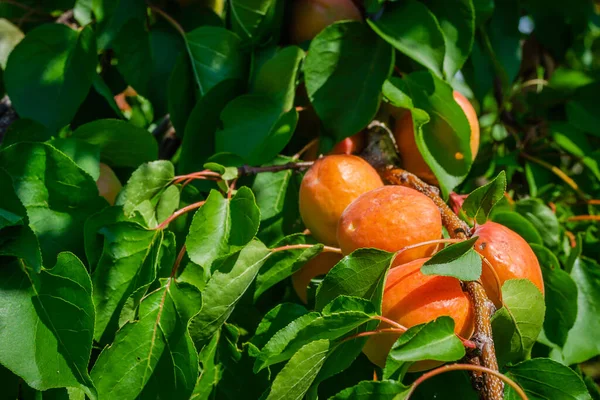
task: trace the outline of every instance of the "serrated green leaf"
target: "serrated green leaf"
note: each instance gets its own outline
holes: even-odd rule
[[[37,238],[31,229],[25,225],[18,225],[5,228],[0,231],[0,256],[13,256],[19,258],[23,263],[25,267],[29,268],[32,272],[39,273],[42,267],[42,258]]]
[[[176,399],[187,399],[191,396],[198,374],[198,355],[188,333],[189,320],[202,308],[202,297],[194,286],[176,283],[173,278],[169,278],[162,287],[146,297],[140,304],[139,320],[128,323],[118,332],[113,344],[105,348],[94,365],[91,375],[98,390],[99,397],[104,399],[134,399],[140,397],[162,397]]]
[[[401,400],[405,399],[411,387],[408,387],[399,382],[391,380],[383,380],[381,381],[363,381],[352,387],[345,389],[329,399],[332,400]]]
[[[487,220],[493,208],[499,200],[503,199],[506,188],[506,176],[505,171],[501,171],[492,181],[485,185],[478,188],[471,192],[461,207],[469,217],[474,218],[479,225],[484,224]]]
[[[10,97],[13,106],[21,117],[32,119],[55,131],[68,124],[75,115],[78,108],[85,98],[92,84],[97,63],[95,34],[90,25],[78,31],[61,24],[44,24],[31,31],[12,51],[8,60],[4,78],[7,92]]]
[[[92,177],[94,181],[97,181],[100,175],[100,149],[95,145],[73,138],[56,138],[47,142],[73,160],[78,166]]]
[[[305,308],[297,304],[291,303],[281,303],[276,306],[267,313],[265,315],[256,329],[255,333],[250,342],[259,348],[264,347],[271,337],[279,331],[287,326],[295,320],[309,313]]]
[[[216,355],[218,347],[217,347],[220,337],[219,330],[210,341],[200,352],[198,356],[201,368],[199,377],[195,386],[190,400],[206,400],[210,399],[211,393],[219,381],[219,367]]]
[[[555,255],[548,249],[540,245],[532,244],[531,247],[538,259],[542,269],[545,293],[546,311],[544,321],[544,332],[546,337],[554,343],[562,347],[565,344],[569,330],[573,327],[577,316],[577,299],[578,291],[575,283],[568,273],[562,270],[559,262]]]
[[[433,321],[412,327],[399,337],[392,347],[387,357],[384,372],[384,379],[392,378],[400,369],[404,369],[400,376],[402,378],[407,367],[408,363],[425,360],[445,361],[444,362],[460,360],[465,354],[465,350],[461,340],[454,334],[454,320],[450,317],[443,316]]]
[[[481,257],[472,249],[478,237],[474,237],[464,241],[449,245],[435,254],[421,266],[421,272],[426,275],[434,275],[451,276],[464,281],[474,281],[480,278],[482,270],[482,262]]]
[[[135,292],[142,289],[138,296],[144,294],[144,290],[156,279],[158,271],[165,265],[172,266],[174,259],[174,241],[170,232],[148,230],[138,224],[131,222],[118,222],[103,226],[96,232],[104,236],[103,252],[93,270],[92,278],[94,289],[93,297],[96,308],[96,323],[94,336],[97,341],[103,344],[107,344],[111,342],[119,326],[119,317],[128,298]]]
[[[258,44],[262,36],[267,29],[270,21],[273,10],[276,6],[276,0],[233,0],[230,4],[230,12],[232,16],[232,29],[242,37],[254,43]]]
[[[560,400],[592,400],[584,383],[577,373],[568,367],[550,359],[542,358],[536,358],[513,365],[507,367],[507,376],[515,381],[520,385],[531,400],[541,400],[545,399]],[[504,393],[513,392],[507,385]]]
[[[503,307],[492,316],[492,325],[496,350],[500,365],[525,359],[530,353],[532,347],[541,331],[545,312],[544,298],[539,289],[530,281],[526,279],[512,279],[506,281],[502,287],[502,295]]]
[[[266,400],[300,400],[308,390],[323,364],[330,350],[330,344],[328,340],[316,340],[304,346],[296,353],[279,373],[275,379]]]
[[[218,260],[213,265],[213,273],[203,292],[204,302],[202,311],[192,320],[190,332],[194,341],[197,345],[206,342],[227,319],[242,296],[253,282],[260,268],[271,253],[261,242],[254,240],[249,243],[240,251]]]
[[[19,262],[14,262],[4,265],[0,270],[1,277],[0,282],[0,324],[3,328],[0,337],[0,363],[18,375],[30,386],[38,390],[65,387],[75,387],[83,389],[92,399],[96,399],[96,391],[87,370],[92,348],[92,340],[94,325],[94,305],[92,301],[92,285],[86,269],[76,256],[71,253],[63,252],[58,255],[56,265],[51,269],[45,269],[38,275],[31,274],[22,268]]]
[[[101,160],[112,166],[119,167],[130,167],[134,168],[146,162],[154,161],[158,156],[158,147],[155,139],[150,132],[124,121],[113,119],[104,119],[88,123],[79,127],[72,133],[71,137],[81,140],[99,147]]]
[[[494,213],[491,219],[494,221],[507,227],[515,232],[525,239],[528,243],[541,245],[543,244],[543,240],[540,234],[534,225],[526,218],[516,212],[510,211],[504,211],[502,212]]]
[[[71,251],[79,257],[84,257],[83,227],[85,219],[107,205],[106,201],[98,195],[97,187],[91,176],[77,166],[70,158],[50,145],[42,143],[17,143],[0,151],[0,165],[11,178],[14,190],[27,212],[30,227],[37,236],[45,265],[54,265],[57,254],[63,251]]]
[[[13,186],[11,177],[4,169],[0,168],[0,190],[3,194],[2,204],[0,207],[0,229],[11,226],[23,224],[27,219],[27,211],[21,202],[14,189]]]
[[[360,297],[371,301],[377,312],[381,312],[381,303],[386,276],[392,261],[394,257],[394,253],[389,253],[384,251],[373,249],[358,249],[341,260],[327,275],[319,287],[317,292],[316,301],[316,309],[321,310],[329,303],[337,297],[341,295]]]
[[[437,20],[425,4],[413,0],[409,0],[401,3],[387,4],[382,16],[375,20],[368,20],[369,25],[384,39],[404,54],[433,71],[438,77],[442,77],[445,53],[445,41],[443,32]]]
[[[515,205],[515,211],[516,211],[527,219],[534,225],[542,237],[544,245],[552,249],[559,245],[559,224],[556,216],[548,206],[544,205],[539,199],[525,199],[518,201]]]
[[[390,74],[394,59],[394,55],[392,47],[370,30],[364,23],[353,21],[344,21],[332,24],[319,33],[311,42],[304,66],[306,89],[311,102],[325,127],[338,141],[357,133],[371,121],[379,108],[382,84]]]
[[[187,253],[192,261],[202,266],[209,266],[215,259],[238,251],[252,240],[258,230],[260,215],[252,191],[246,187],[241,187],[231,200],[225,199],[218,191],[211,191],[205,203],[195,214],[186,240]]]

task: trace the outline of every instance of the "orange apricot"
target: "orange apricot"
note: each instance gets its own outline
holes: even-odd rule
[[[463,292],[459,280],[452,277],[421,274],[420,268],[429,258],[422,258],[393,268],[389,271],[385,284],[382,305],[382,316],[392,320],[407,328],[432,321],[441,316],[451,316],[455,323],[455,333],[465,338],[469,338],[472,334],[474,329],[474,310],[471,302],[467,294]],[[388,352],[401,334],[385,334],[371,336],[363,349],[366,356],[375,364],[383,368]],[[432,362],[420,362],[411,367],[410,371],[417,371],[433,367]],[[390,328],[389,324],[382,322],[378,328]]]
[[[303,222],[317,240],[327,245],[337,246],[336,234],[338,221],[344,210],[350,203],[362,194],[384,185],[376,170],[360,157],[349,155],[330,155],[317,160],[306,173],[301,184],[299,194],[299,204],[300,212]]]
[[[312,39],[321,31],[326,27],[337,21],[346,20],[362,20],[361,13],[351,0],[294,0],[292,5],[290,29],[290,38],[292,43],[299,44]]]
[[[432,184],[437,184],[438,182],[431,169],[425,161],[419,150],[415,140],[412,116],[410,112],[405,111],[400,116],[395,123],[394,134],[399,152],[402,158],[403,167],[408,171],[416,175],[425,181]],[[480,128],[476,113],[469,100],[457,91],[453,91],[454,100],[460,105],[466,116],[471,130],[470,145],[472,159],[475,159],[478,152],[480,137]],[[448,132],[449,136],[452,133]]]
[[[299,270],[292,275],[292,284],[295,291],[299,297],[304,303],[308,303],[307,288],[312,279],[320,275],[326,275],[343,257],[342,255],[335,253],[327,252],[323,252],[311,259]]]
[[[528,279],[537,286],[540,291],[544,294],[544,286],[542,273],[537,257],[527,242],[518,234],[505,226],[489,221],[475,229],[473,236],[479,236],[474,248],[489,261],[495,272],[490,271],[489,267],[483,266],[481,281],[490,299],[497,307],[501,307],[499,289],[506,280],[513,279]],[[498,278],[498,283],[495,274]]]
[[[342,214],[338,225],[337,238],[343,254],[346,255],[359,248],[372,247],[392,252],[396,252],[408,246],[440,238],[442,234],[441,214],[431,199],[416,190],[400,186],[384,186],[361,195],[346,208]],[[433,245],[422,246],[399,253],[395,261],[395,265],[406,263],[415,259],[430,256],[437,246]]]
[[[361,152],[366,146],[366,141],[365,134],[362,130],[361,132],[346,138],[335,144],[335,146],[327,153],[328,155],[337,154],[357,154]],[[317,140],[313,146],[308,149],[303,159],[307,161],[312,161],[318,159],[318,153],[319,141]]]
[[[100,174],[98,179],[96,182],[97,188],[98,186],[99,195],[103,197],[108,201],[110,205],[114,205],[117,196],[122,189],[122,185],[118,178],[110,167],[104,163],[100,163]]]

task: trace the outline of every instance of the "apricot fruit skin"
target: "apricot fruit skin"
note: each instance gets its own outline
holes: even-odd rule
[[[517,233],[502,225],[494,222],[489,221],[475,229],[473,236],[479,236],[474,248],[490,262],[499,279],[498,283],[493,273],[484,262],[481,280],[490,300],[498,307],[502,306],[499,293],[499,289],[507,279],[528,279],[537,286],[540,291],[544,294],[544,286],[542,273],[538,259],[528,243]]]
[[[400,186],[384,186],[361,195],[345,209],[340,219],[338,226],[337,238],[343,254],[346,255],[359,248],[371,247],[391,252],[396,252],[408,246],[423,242],[441,238],[442,232],[441,214],[431,199],[416,190]],[[396,258],[394,265],[403,264],[413,260],[431,255],[437,246],[435,244],[420,247],[401,252]]]
[[[431,169],[425,161],[419,150],[415,140],[412,117],[410,112],[404,111],[400,116],[396,122],[394,128],[394,134],[398,149],[402,159],[403,167],[408,171],[416,175],[425,181],[432,184],[439,184]],[[471,130],[470,143],[470,148],[473,161],[478,152],[480,137],[480,128],[476,113],[469,100],[458,91],[454,91],[453,96],[455,100],[460,106],[465,113]],[[449,135],[453,133],[448,132]]]
[[[326,27],[337,21],[346,20],[354,20],[358,21],[362,20],[361,13],[351,0],[294,0],[292,5],[290,29],[290,39],[292,43],[299,44],[312,39]]]
[[[346,138],[336,143],[334,147],[327,153],[328,155],[339,154],[357,154],[361,152],[366,146],[366,141],[365,134],[362,130],[361,132]],[[307,161],[312,161],[318,159],[318,153],[319,141],[308,150],[303,158]]]
[[[301,184],[299,194],[299,204],[300,212],[303,222],[317,240],[327,245],[337,246],[336,236],[338,221],[345,208],[360,195],[376,188],[382,187],[383,183],[376,170],[360,157],[349,155],[330,155],[317,160],[306,173]]]
[[[307,287],[312,279],[320,275],[326,275],[343,257],[342,255],[335,253],[327,252],[323,252],[311,259],[299,270],[292,275],[292,285],[299,298],[306,304],[308,301]]]
[[[110,205],[114,205],[117,196],[122,189],[122,185],[118,178],[110,167],[104,163],[100,163],[100,174],[98,179],[96,183],[100,196],[104,197]]]
[[[392,320],[407,328],[432,321],[441,316],[449,316],[453,318],[455,323],[455,333],[465,338],[469,338],[474,330],[474,310],[471,302],[467,294],[463,292],[459,280],[452,277],[421,274],[420,268],[429,258],[422,258],[393,268],[389,271],[385,284],[382,305],[382,316]],[[376,365],[383,367],[390,349],[400,335],[392,334],[381,334],[370,337],[362,351]],[[440,364],[426,361],[414,364],[409,370],[413,371],[427,369]],[[391,327],[383,321],[379,327],[384,328]]]

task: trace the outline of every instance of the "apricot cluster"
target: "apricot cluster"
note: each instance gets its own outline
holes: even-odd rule
[[[442,219],[439,209],[430,198],[413,189],[400,186],[384,186],[376,170],[361,158],[353,155],[328,155],[317,160],[304,176],[300,189],[300,214],[306,226],[317,240],[331,246],[338,246],[344,256],[360,248],[374,248],[397,253],[385,283],[381,315],[407,328],[431,321],[442,316],[451,316],[455,322],[455,334],[468,339],[474,331],[474,310],[470,298],[463,291],[459,280],[453,277],[425,275],[421,273],[421,267],[437,249],[439,241],[442,237]],[[474,235],[479,236],[474,249],[488,260],[491,267],[484,265],[481,281],[489,297],[497,306],[501,306],[500,286],[507,280],[522,278],[531,280],[543,293],[543,280],[538,260],[527,242],[510,229],[490,221],[475,228]],[[339,254],[322,253],[310,261],[292,277],[294,288],[303,302],[307,301],[306,287],[314,276],[326,274],[341,258]],[[399,334],[372,335],[363,350],[369,359],[377,365],[383,366],[389,350]],[[418,363],[411,368],[415,370],[431,367],[431,363]],[[381,328],[390,327],[383,322]]]

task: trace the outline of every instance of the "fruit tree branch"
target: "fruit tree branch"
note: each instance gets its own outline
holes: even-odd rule
[[[443,224],[446,228],[451,238],[466,240],[470,235],[470,230],[467,224],[457,216],[439,195],[439,189],[426,183],[409,172],[397,167],[401,163],[392,134],[384,124],[374,121],[368,128],[368,145],[361,155],[378,170],[384,181],[389,184],[400,185],[412,188],[428,196],[436,205],[441,213]],[[469,363],[482,366],[494,371],[498,371],[498,365],[495,352],[490,319],[494,308],[481,284],[475,281],[463,282],[463,286],[470,297],[474,306],[475,322],[475,331],[472,338],[478,345],[480,354],[474,353],[468,356]],[[502,380],[491,374],[482,374],[480,370],[472,370],[471,375],[474,388],[480,393],[480,398],[487,400],[500,400],[504,398]]]

